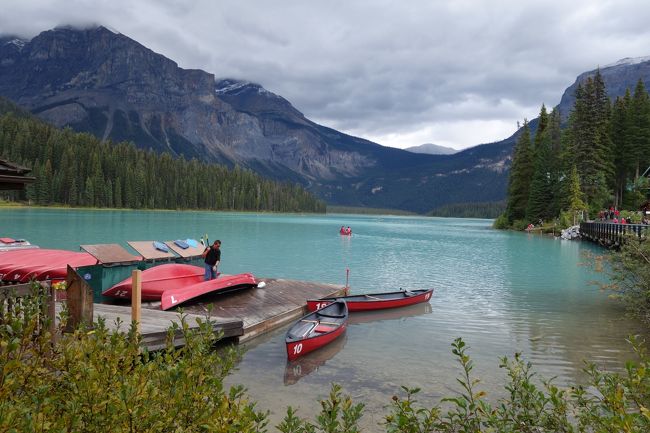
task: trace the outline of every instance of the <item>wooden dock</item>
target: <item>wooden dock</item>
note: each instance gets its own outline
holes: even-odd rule
[[[169,312],[151,309],[143,309],[140,322],[140,330],[144,345],[151,351],[163,349],[166,345],[168,330],[174,323],[181,324],[181,315],[177,312]],[[121,331],[127,331],[131,323],[131,306],[125,306],[102,304],[94,304],[95,321],[100,317],[104,319],[108,329],[117,329],[117,323],[121,322]],[[222,338],[226,339],[240,337],[243,333],[243,321],[238,319],[218,320],[212,317],[212,327],[215,332],[222,332]],[[205,316],[193,314],[186,314],[185,319],[191,329],[199,327],[197,319],[205,322]],[[185,343],[181,329],[175,332],[173,343],[175,347],[182,347]]]
[[[580,225],[580,234],[582,238],[599,244],[608,248],[619,248],[627,240],[632,240],[643,241],[647,239],[650,231],[650,226],[641,224],[624,224],[604,222],[582,222]]]
[[[281,279],[262,278],[258,280],[265,282],[265,287],[246,289],[224,294],[212,294],[204,296],[182,307],[184,312],[198,316],[206,317],[210,312],[210,318],[220,323],[240,320],[243,324],[243,331],[240,335],[234,336],[239,342],[243,342],[282,326],[306,314],[306,299],[343,295],[346,287],[337,285]],[[159,308],[160,302],[143,304],[143,315],[152,309]]]
[[[198,328],[197,320],[211,319],[213,330],[223,332],[223,338],[243,342],[282,326],[299,318],[306,314],[306,299],[337,296],[345,294],[345,287],[337,285],[281,279],[262,278],[257,280],[266,283],[263,288],[256,287],[227,293],[207,294],[182,306],[182,312],[191,328]],[[130,326],[132,309],[130,304],[114,304],[92,303],[92,290],[87,286],[76,284],[72,293],[68,288],[68,305],[71,319],[77,316],[73,323],[86,323],[95,322],[101,317],[109,329],[115,330],[128,331]],[[160,311],[160,302],[144,302],[141,309],[140,328],[144,346],[151,350],[160,350],[166,346],[168,329],[175,323],[180,324],[181,318],[179,309],[168,311]],[[31,283],[4,287],[0,291],[0,298],[31,296],[32,288]],[[62,302],[53,302],[55,293],[48,282],[44,282],[48,295],[50,308],[44,305],[44,314],[53,318],[62,310]],[[175,334],[173,344],[177,347],[183,346],[185,342],[179,329]],[[80,299],[73,305],[71,298]]]

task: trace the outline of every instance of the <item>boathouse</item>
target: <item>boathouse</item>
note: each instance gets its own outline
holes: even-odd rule
[[[31,170],[14,163],[8,161],[4,159],[0,159],[0,190],[24,190],[27,184],[35,182],[35,178],[27,175]]]

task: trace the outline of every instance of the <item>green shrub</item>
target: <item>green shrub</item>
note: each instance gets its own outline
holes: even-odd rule
[[[612,289],[616,295],[624,301],[628,309],[633,315],[646,323],[650,325],[650,240],[640,241],[633,237],[628,239],[621,245],[620,250],[607,256],[610,265],[607,269],[612,283],[606,286]]]
[[[495,219],[495,220],[493,224],[493,228],[503,230],[510,228],[510,224],[508,220],[507,215],[504,213]]]
[[[574,221],[576,218],[575,213],[570,211],[562,211],[558,219],[558,225],[560,229],[565,229],[574,225]]]
[[[523,220],[515,220],[512,224],[512,229],[518,231],[522,231],[526,229],[529,223],[528,221],[521,219]]]
[[[241,387],[223,388],[223,378],[231,371],[237,356],[233,349],[214,350],[215,335],[208,320],[201,322],[198,330],[190,330],[183,316],[180,327],[187,345],[177,350],[171,344],[171,335],[166,349],[154,354],[141,348],[141,339],[133,326],[126,332],[109,331],[101,319],[93,329],[81,329],[60,338],[54,345],[48,332],[34,333],[37,322],[33,308],[26,306],[25,311],[16,313],[16,320],[4,321],[0,327],[0,431],[19,432],[245,432],[263,431],[266,424],[266,414],[257,411],[254,404],[248,401]],[[29,312],[25,316],[29,320],[19,320],[23,312]]]
[[[457,396],[443,399],[441,403],[447,405],[447,410],[441,407],[425,408],[418,404],[415,398],[420,389],[403,388],[405,397],[393,396],[390,413],[385,417],[384,427],[388,433],[464,433],[487,432],[510,433],[609,432],[622,432],[637,433],[650,432],[650,359],[642,344],[632,339],[631,343],[639,359],[638,363],[628,361],[624,375],[600,371],[595,365],[589,365],[585,370],[590,379],[588,385],[563,388],[556,386],[550,381],[537,380],[530,363],[524,362],[518,353],[513,359],[503,358],[499,366],[507,371],[506,396],[492,404],[487,401],[487,394],[479,389],[480,381],[472,376],[473,363],[466,351],[466,346],[462,339],[456,339],[452,345],[452,350],[463,371],[457,380],[461,387]],[[282,433],[334,432],[358,432],[356,425],[338,423],[332,428],[331,420],[334,412],[340,419],[357,420],[361,418],[360,408],[354,405],[350,397],[341,397],[339,385],[333,385],[329,400],[321,401],[322,409],[315,425],[297,417],[291,408],[278,428]]]

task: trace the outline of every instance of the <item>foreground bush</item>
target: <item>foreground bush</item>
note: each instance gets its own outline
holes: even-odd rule
[[[635,316],[650,325],[650,240],[639,241],[632,236],[622,244],[619,252],[608,255],[610,266],[608,271],[612,284],[608,286],[625,302],[628,308]]]
[[[524,362],[518,353],[513,359],[502,358],[500,366],[507,371],[508,380],[504,387],[508,396],[492,404],[488,402],[486,393],[477,388],[481,381],[471,376],[473,365],[461,338],[453,342],[453,352],[462,368],[462,373],[458,380],[460,391],[457,396],[443,399],[440,406],[429,408],[420,406],[414,398],[420,389],[403,388],[405,397],[394,396],[390,413],[385,418],[385,430],[390,433],[426,433],[430,432],[461,433],[495,432],[502,433],[612,432],[645,433],[650,432],[650,358],[640,343],[632,339],[631,343],[638,357],[638,362],[628,362],[624,375],[600,371],[595,365],[588,365],[589,385],[562,389],[549,382],[536,380],[530,363]],[[329,399],[321,402],[322,410],[315,423],[297,417],[293,409],[289,408],[285,419],[277,428],[283,433],[355,433],[359,431],[358,422],[362,415],[363,404],[354,404],[350,396],[342,396],[340,386],[334,384]]]
[[[36,309],[27,302],[15,309],[13,315],[4,316],[0,328],[0,432],[250,432],[263,431],[266,424],[266,414],[256,411],[254,404],[246,400],[242,388],[224,389],[223,380],[234,365],[235,355],[232,351],[214,351],[213,344],[216,338],[208,322],[202,323],[199,331],[190,331],[183,319],[181,328],[188,345],[178,350],[171,346],[156,354],[140,349],[140,338],[132,327],[128,332],[112,332],[100,321],[93,330],[79,330],[72,334],[62,336],[56,344],[51,344],[51,337],[47,332],[37,333]]]

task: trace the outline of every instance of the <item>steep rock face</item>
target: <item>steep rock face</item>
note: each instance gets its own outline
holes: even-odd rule
[[[205,152],[213,160],[225,160],[217,144],[214,148],[205,149],[200,144],[197,123],[209,122],[216,112],[222,111],[227,116],[231,109],[216,98],[213,92],[214,76],[202,71],[184,71],[172,61],[147,49],[124,36],[100,27],[84,31],[61,29],[44,32],[23,46],[18,55],[13,54],[11,64],[2,66],[3,73],[0,82],[0,92],[56,126],[71,126],[78,130],[90,132],[103,139],[132,140],[142,147],[190,156],[198,156]],[[0,47],[0,56],[5,59],[5,50],[13,49],[9,43]]]
[[[285,99],[256,84],[232,79],[215,80],[214,75],[200,70],[183,70],[175,63],[123,35],[100,27],[84,30],[61,28],[44,32],[29,41],[7,37],[0,39],[0,93],[53,124],[91,133],[105,140],[131,140],[138,146],[204,160],[248,167],[266,176],[302,183],[331,203],[405,209],[422,212],[446,203],[500,200],[504,197],[511,144],[502,146],[486,145],[450,156],[419,155],[397,149],[389,148],[318,125],[306,118]]]
[[[376,162],[372,156],[363,155],[354,149],[340,149],[320,134],[318,125],[308,120],[285,99],[254,83],[230,79],[216,81],[215,88],[216,95],[239,112],[253,117],[258,120],[264,140],[241,142],[232,148],[241,158],[254,153],[258,159],[286,165],[301,173],[309,173],[313,179],[331,180],[339,176],[356,176],[361,168],[372,167]]]
[[[287,171],[295,171],[298,177],[331,179],[339,175],[355,175],[359,167],[374,165],[372,159],[350,151],[342,152],[330,147],[314,130],[315,124],[310,122],[287,101],[255,84],[235,81],[215,81],[214,75],[198,70],[183,70],[174,62],[152,51],[123,35],[100,27],[86,30],[63,28],[44,32],[21,46],[8,40],[0,47],[3,71],[0,81],[0,94],[8,97],[57,126],[71,126],[78,130],[90,132],[103,139],[130,140],[139,146],[215,162],[253,166],[267,174],[285,176]],[[241,106],[234,110],[228,101],[235,99]]]
[[[643,80],[646,89],[650,89],[650,57],[643,57],[641,58],[628,58],[622,59],[613,64],[600,68],[600,72],[605,84],[608,96],[613,100],[617,97],[623,97],[628,87],[632,93],[639,79]],[[563,120],[567,119],[575,102],[575,91],[580,83],[584,83],[589,77],[593,77],[596,73],[598,69],[594,69],[580,74],[572,85],[565,90],[558,106]]]

